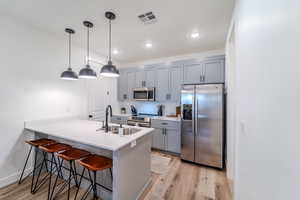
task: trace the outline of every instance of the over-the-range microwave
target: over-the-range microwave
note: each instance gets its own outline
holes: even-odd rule
[[[133,99],[137,101],[155,101],[155,88],[138,88],[133,90]]]

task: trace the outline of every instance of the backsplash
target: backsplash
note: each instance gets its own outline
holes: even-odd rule
[[[164,110],[163,115],[167,115],[176,114],[176,106],[177,106],[181,105],[179,103],[167,102],[163,103],[155,102],[144,102],[130,101],[128,102],[120,102],[120,108],[123,107],[127,108],[126,109],[126,113],[132,114],[131,113],[130,105],[131,105],[135,106],[138,112],[138,113],[157,114],[159,104],[164,106]],[[121,112],[120,109],[119,112]]]

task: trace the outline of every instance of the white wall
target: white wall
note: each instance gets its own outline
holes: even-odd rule
[[[227,138],[227,143],[226,147],[227,151],[227,164],[226,162],[227,170],[227,176],[230,181],[230,185],[233,186],[234,181],[235,165],[235,147],[236,141],[235,143],[236,135],[236,94],[236,58],[235,53],[236,55],[235,48],[235,27],[232,21],[231,27],[229,31],[228,37],[226,45],[226,66],[225,73],[226,71],[225,86],[227,92],[226,97],[227,110],[226,115],[227,122],[226,126],[227,130],[226,134]]]
[[[34,28],[24,23],[20,23],[10,18],[1,16],[0,21],[1,30],[0,33],[0,91],[1,91],[0,104],[0,187],[5,185],[16,179],[24,163],[26,153],[28,146],[24,144],[23,125],[24,121],[78,115],[85,116],[96,108],[104,107],[107,102],[116,103],[116,98],[112,97],[116,94],[116,80],[111,80],[100,78],[96,81],[88,82],[81,80],[74,82],[64,81],[59,78],[62,71],[67,70],[67,37],[62,29],[62,38],[56,38],[49,34]],[[85,51],[75,46],[73,52],[73,69],[78,72],[83,65]],[[100,85],[103,91],[109,91],[112,96],[102,94],[95,94]],[[94,69],[99,73],[100,67]],[[96,97],[101,100],[95,102]],[[90,85],[95,85],[95,87],[90,87]]]
[[[298,199],[298,193],[300,182],[300,161],[299,157],[300,149],[299,143],[300,139],[299,128],[300,120],[299,116],[300,110],[300,89],[299,78],[300,70],[299,63],[300,47],[299,43],[300,29],[300,15],[299,11],[300,1],[292,0],[239,0],[237,3],[235,19],[236,79],[237,116],[236,157],[235,200],[254,200],[258,199],[269,200]]]

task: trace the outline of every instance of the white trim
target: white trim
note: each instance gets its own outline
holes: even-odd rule
[[[23,171],[19,171],[6,177],[0,179],[0,188],[2,188],[16,182],[19,179],[22,172]],[[33,168],[31,167],[29,168],[27,168],[24,172],[23,178],[25,178],[31,171],[32,173]]]
[[[149,179],[143,187],[141,191],[139,193],[136,199],[137,200],[139,200],[143,194],[144,192],[150,184],[152,182],[152,178],[149,178]]]

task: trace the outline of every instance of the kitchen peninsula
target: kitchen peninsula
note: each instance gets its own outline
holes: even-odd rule
[[[34,134],[35,138],[45,137],[53,139],[57,141],[66,143],[78,148],[84,149],[91,152],[111,158],[113,161],[113,180],[111,183],[111,177],[108,171],[100,175],[97,181],[108,188],[112,188],[112,193],[101,188],[101,193],[100,197],[103,199],[122,200],[133,200],[139,197],[150,181],[151,171],[150,167],[151,163],[151,136],[153,129],[149,128],[135,127],[137,132],[133,134],[121,136],[111,132],[105,133],[105,130],[100,130],[102,124],[96,121],[76,119],[56,119],[54,120],[50,120],[25,122],[25,133]],[[128,128],[128,126],[124,126],[124,128]]]

